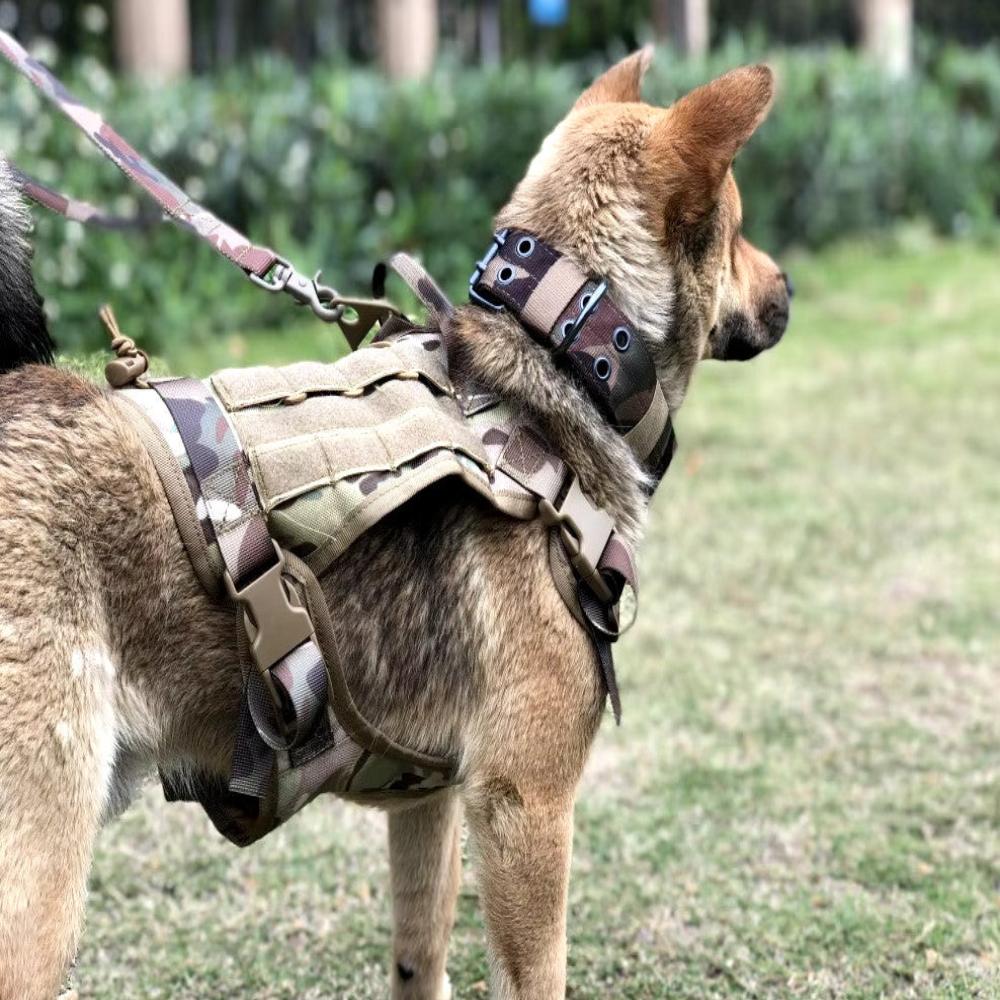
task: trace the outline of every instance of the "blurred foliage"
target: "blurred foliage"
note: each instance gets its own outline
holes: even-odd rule
[[[93,59],[83,58],[66,74],[71,90],[104,111],[122,133],[221,217],[292,258],[303,269],[323,264],[326,278],[344,291],[365,291],[373,263],[393,249],[415,249],[452,294],[461,298],[468,272],[488,240],[492,215],[507,197],[546,131],[566,112],[593,66],[538,67],[519,63],[488,71],[443,66],[424,84],[392,85],[368,70],[323,66],[304,76],[282,59],[262,59],[219,75],[153,89],[116,81]],[[924,55],[920,74],[910,82],[893,85],[863,61],[842,49],[785,52],[774,57],[782,89],[771,117],[737,162],[749,236],[771,251],[793,244],[817,246],[845,234],[876,229],[903,217],[927,217],[941,232],[965,231],[993,223],[1000,204],[1000,51],[946,48]],[[54,313],[61,347],[74,351],[104,342],[94,314],[101,301],[112,300],[125,327],[150,349],[278,323],[288,315],[289,300],[262,294],[190,235],[165,224],[140,233],[107,234],[37,212],[38,277]],[[69,193],[126,212],[138,210],[136,191],[26,84],[7,80],[11,98],[0,110],[0,146],[27,172]],[[750,59],[747,51],[732,43],[705,63],[691,64],[660,57],[646,84],[647,99],[665,104],[714,73]]]

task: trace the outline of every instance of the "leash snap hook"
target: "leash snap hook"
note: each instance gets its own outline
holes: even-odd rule
[[[310,279],[300,272],[286,258],[278,258],[270,272],[262,277],[252,272],[247,272],[247,276],[253,284],[269,292],[276,293],[284,292],[290,295],[297,304],[309,306],[314,315],[326,322],[338,322],[343,314],[344,306],[339,303],[337,290],[320,282],[321,272],[319,271]]]

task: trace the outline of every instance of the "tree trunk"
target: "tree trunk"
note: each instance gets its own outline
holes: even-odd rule
[[[186,74],[190,65],[190,26],[187,0],[115,0],[114,10],[116,51],[120,66],[128,73],[152,81],[161,81]]]
[[[238,0],[219,0],[216,6],[216,64],[218,68],[227,68],[235,62],[238,51]]]
[[[417,79],[426,75],[432,68],[436,52],[438,32],[438,13],[436,0],[377,0],[377,17],[379,60],[384,72],[392,80]]]
[[[709,46],[709,0],[655,0],[654,11],[656,29],[660,36],[669,40],[680,53],[686,56],[701,57],[707,53]]]
[[[859,24],[862,49],[890,76],[898,79],[908,76],[912,67],[913,0],[855,0],[855,9]]]
[[[500,64],[502,55],[501,40],[501,24],[499,0],[482,0],[479,6],[479,44],[481,65],[494,67]]]

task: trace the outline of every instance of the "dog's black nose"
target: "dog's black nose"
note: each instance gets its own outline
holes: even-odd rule
[[[788,273],[782,272],[781,276],[784,282],[787,292],[789,298],[794,297],[794,285]]]

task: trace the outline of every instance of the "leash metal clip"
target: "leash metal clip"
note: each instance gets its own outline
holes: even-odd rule
[[[476,290],[476,286],[481,280],[488,266],[504,245],[509,233],[509,229],[503,229],[493,234],[492,243],[484,255],[477,263],[469,279],[469,296],[473,302],[495,312],[501,312],[504,307],[501,303],[485,296]]]
[[[341,297],[337,290],[320,282],[321,272],[317,271],[313,278],[308,278],[283,258],[279,259],[267,277],[260,278],[252,272],[247,275],[255,285],[273,293],[286,292],[300,305],[307,305],[315,315],[326,322],[336,322],[340,327],[351,348],[356,349],[376,323],[383,323],[393,315],[403,315],[390,303],[381,299],[349,298]]]
[[[336,289],[320,283],[321,272],[319,271],[310,279],[300,272],[287,259],[279,258],[268,276],[261,277],[251,272],[247,276],[255,285],[273,293],[286,292],[299,304],[308,306],[317,317],[327,322],[338,322],[344,313],[345,306],[340,301]]]

